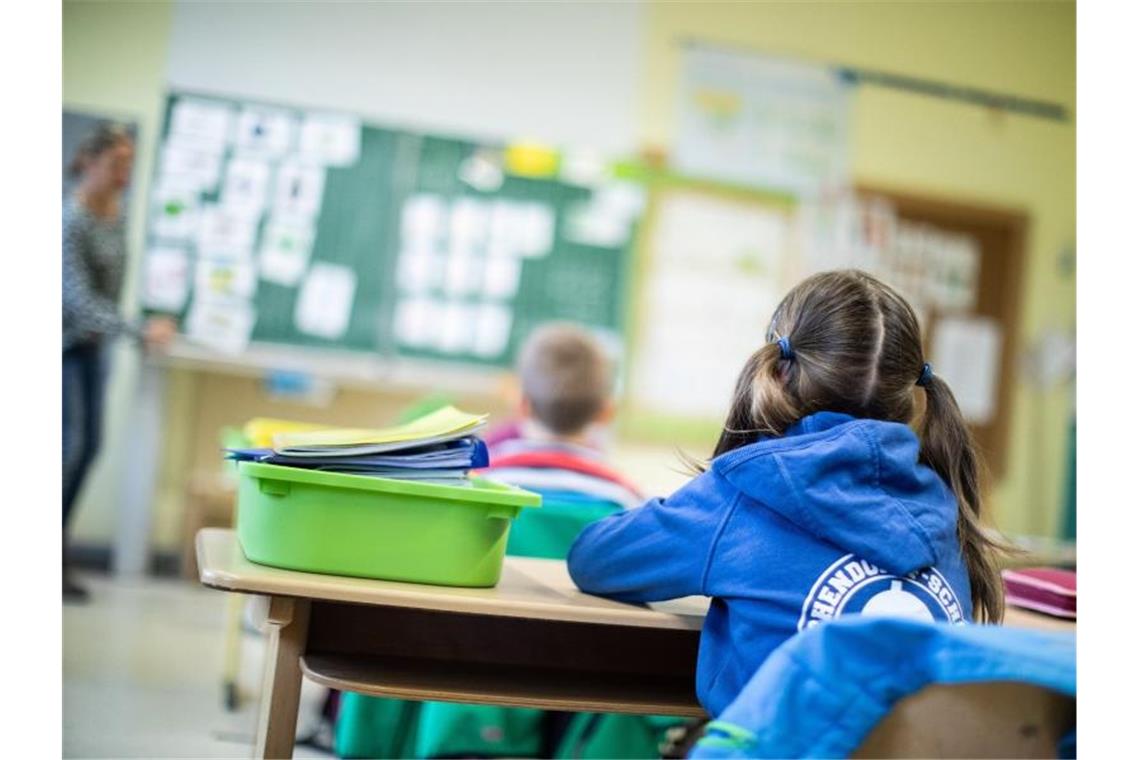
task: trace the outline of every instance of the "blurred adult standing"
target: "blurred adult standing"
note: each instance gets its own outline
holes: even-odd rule
[[[175,323],[168,317],[152,317],[136,324],[121,317],[118,305],[126,263],[126,241],[122,202],[132,174],[135,142],[124,128],[110,123],[100,125],[81,142],[69,167],[76,185],[63,204],[62,270],[63,512],[63,599],[82,602],[88,594],[70,575],[68,557],[68,528],[77,498],[100,446],[110,343],[118,336],[130,336],[151,351],[164,349],[175,333]]]

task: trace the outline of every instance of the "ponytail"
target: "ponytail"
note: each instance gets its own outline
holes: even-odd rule
[[[731,406],[718,442],[713,453],[713,458],[755,441],[758,435],[780,436],[793,423],[802,416],[802,412],[787,390],[787,378],[791,371],[790,362],[781,358],[780,347],[770,342],[754,352],[747,362],[737,381]]]
[[[926,391],[926,408],[920,431],[921,444],[920,461],[932,468],[951,487],[958,504],[957,532],[970,583],[975,618],[982,622],[1000,623],[1004,613],[1004,590],[998,567],[999,556],[1010,549],[1005,544],[987,535],[983,527],[980,488],[980,466],[975,444],[949,386],[940,377],[924,372],[921,385]]]
[[[790,363],[781,357],[780,348],[775,344],[766,344],[750,356],[738,377],[726,419],[710,460],[704,461],[680,451],[677,452],[686,470],[694,476],[707,471],[708,461],[728,452],[755,442],[759,435],[779,436],[790,425],[804,415],[799,406],[789,394],[786,379],[791,370]]]

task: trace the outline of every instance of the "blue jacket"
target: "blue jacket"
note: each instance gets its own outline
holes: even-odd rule
[[[898,701],[930,684],[955,684],[1010,681],[1034,685],[1076,697],[1076,650],[1074,633],[1024,630],[999,626],[953,626],[922,624],[910,620],[850,618],[802,633],[778,648],[751,679],[737,699],[711,724],[690,758],[817,758],[850,756]],[[1058,749],[1061,757],[1075,757],[1071,741],[1069,736]]]
[[[568,554],[569,572],[581,590],[636,603],[695,595],[713,597],[701,636],[696,694],[707,711],[715,717],[734,699],[767,656],[794,633],[843,614],[855,613],[902,616],[920,620],[962,622],[972,619],[969,584],[956,536],[957,507],[954,495],[933,470],[918,463],[919,440],[907,426],[823,411],[800,420],[780,438],[768,438],[717,457],[709,469],[668,498],[595,522],[582,532]]]

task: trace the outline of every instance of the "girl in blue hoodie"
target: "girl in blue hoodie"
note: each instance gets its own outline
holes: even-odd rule
[[[591,524],[580,534],[567,559],[571,576],[583,591],[638,603],[694,595],[713,597],[701,637],[696,694],[708,713],[715,716],[729,704],[772,650],[799,631],[845,614],[888,615],[954,623],[1000,620],[1004,602],[995,558],[1000,547],[982,531],[978,456],[949,386],[924,362],[919,324],[910,305],[889,286],[858,270],[815,274],[790,291],[774,313],[766,343],[746,361],[710,465],[673,495]]]

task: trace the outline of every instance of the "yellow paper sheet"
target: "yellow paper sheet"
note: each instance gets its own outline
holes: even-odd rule
[[[477,428],[485,422],[489,415],[476,415],[463,412],[452,406],[447,406],[403,425],[379,429],[340,428],[311,431],[283,431],[274,437],[273,442],[276,448],[299,446],[344,446],[395,443],[453,435]]]

